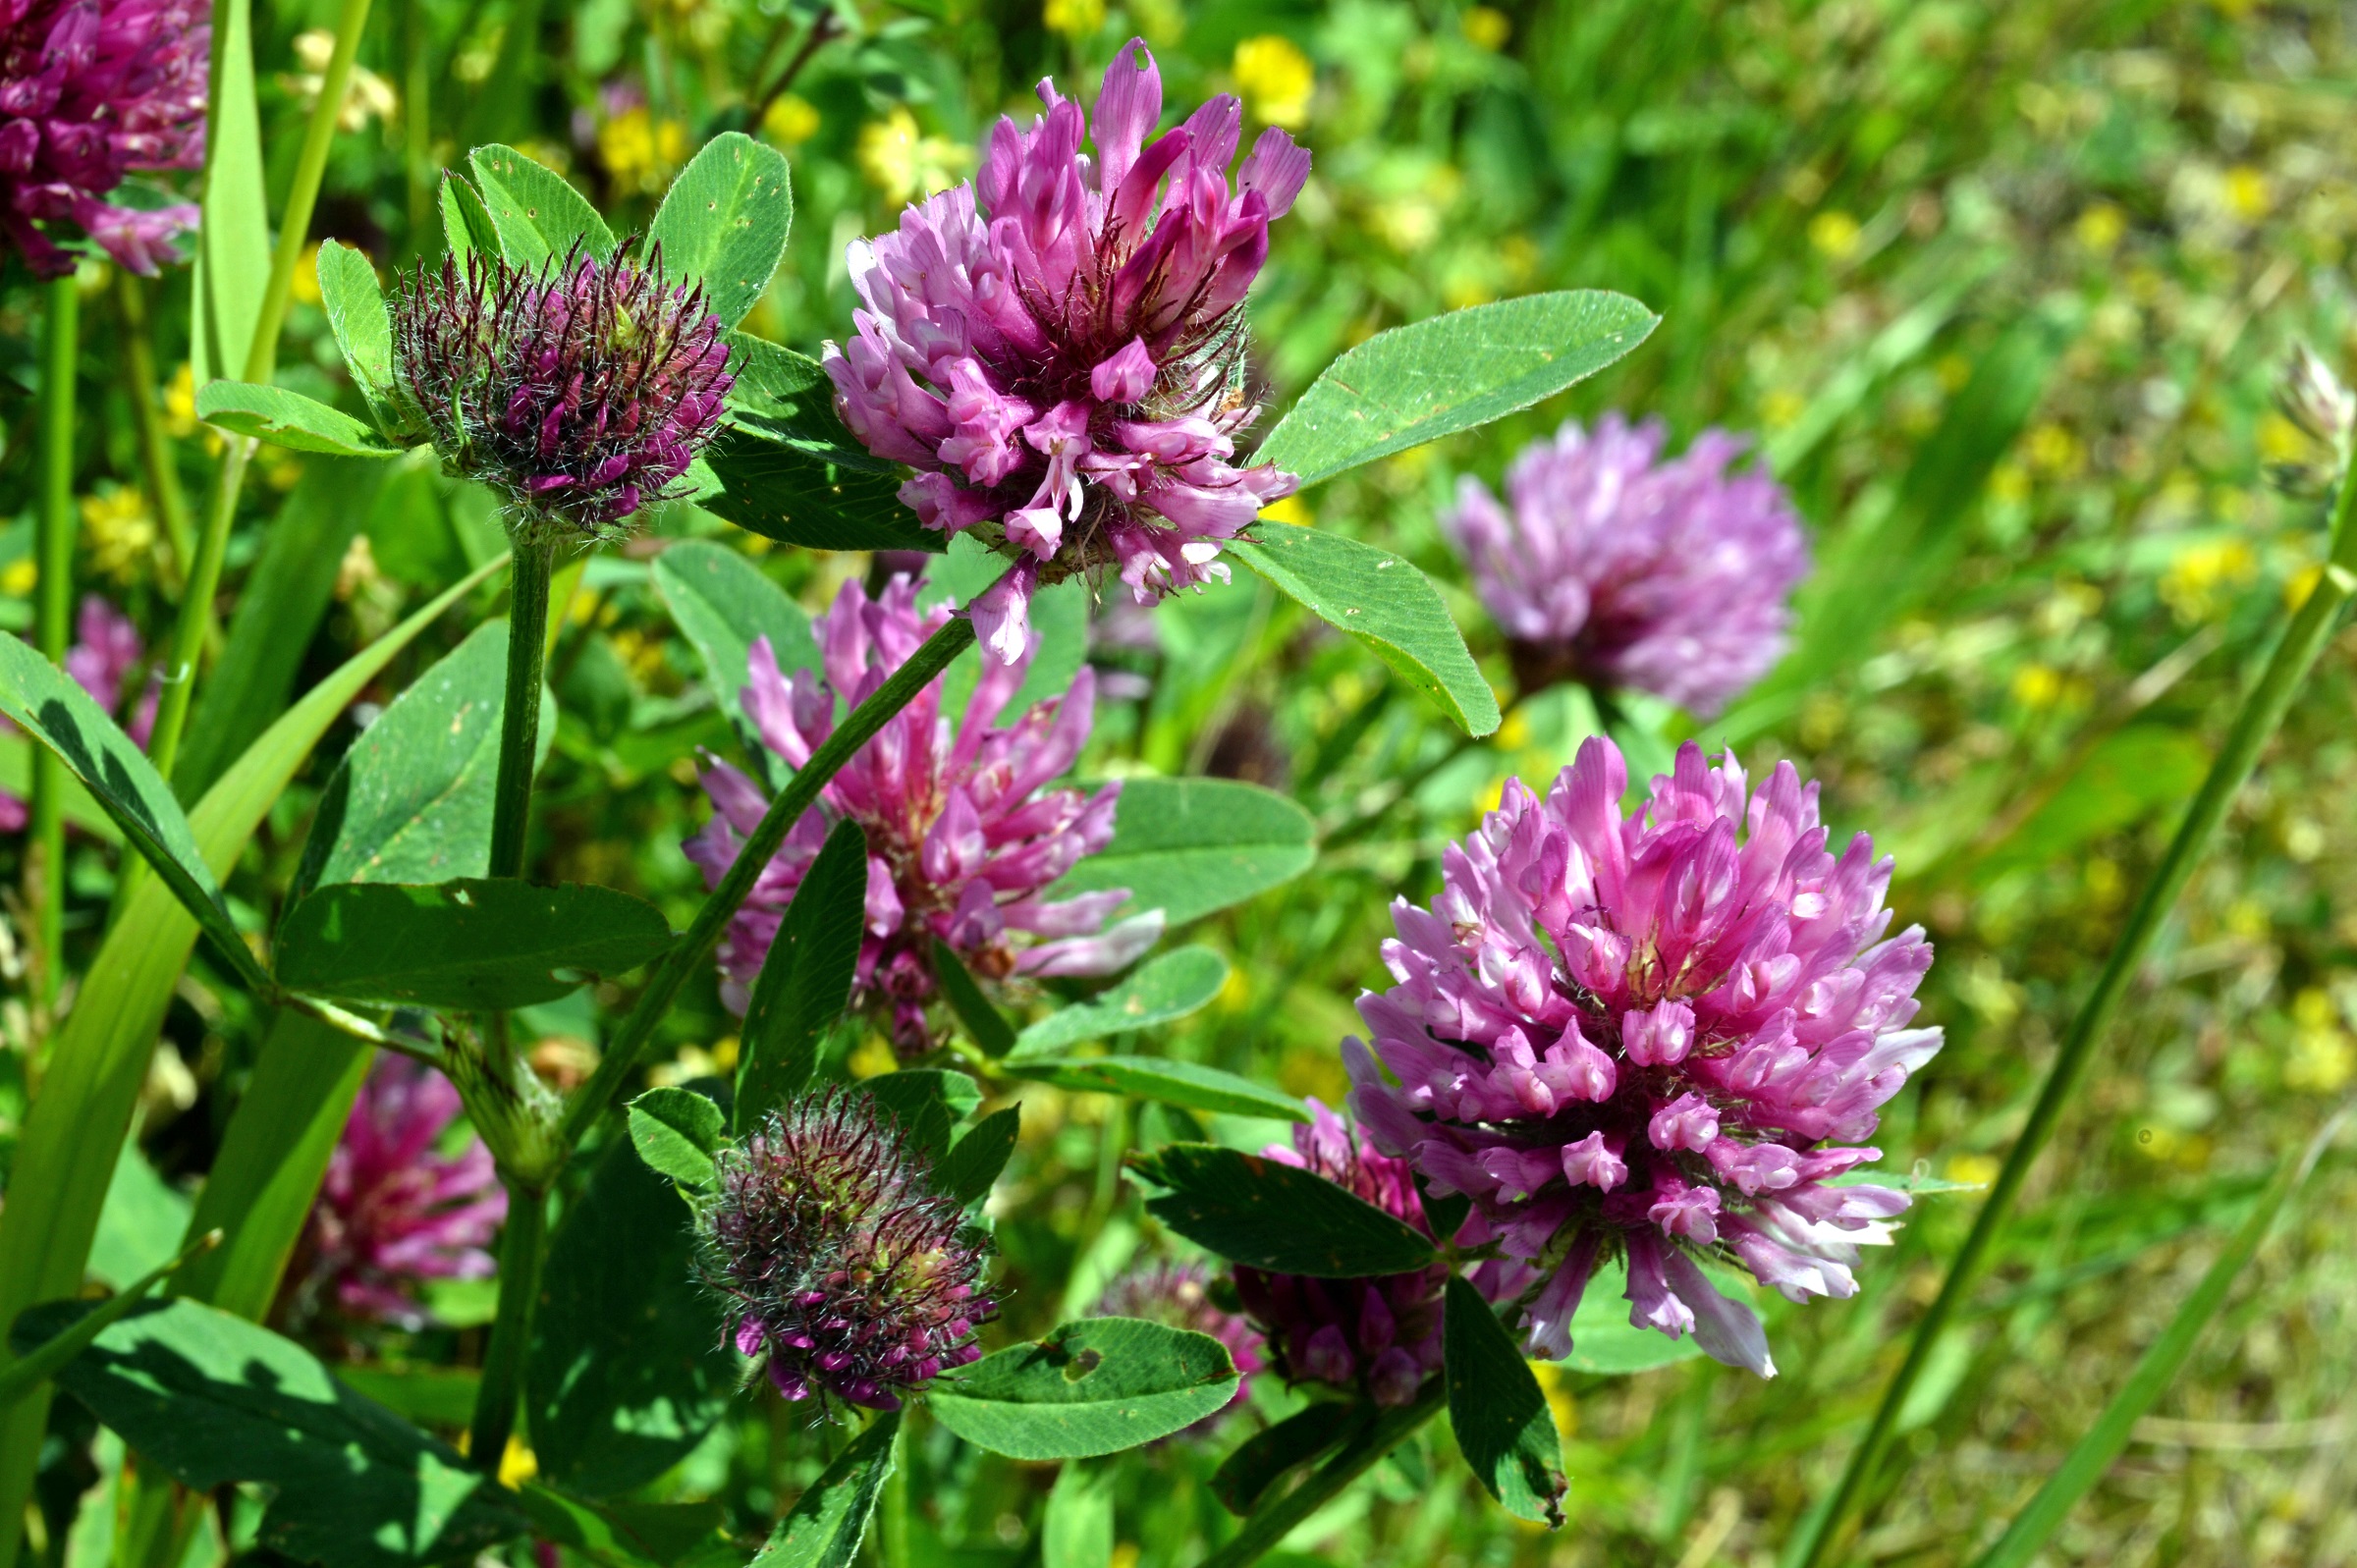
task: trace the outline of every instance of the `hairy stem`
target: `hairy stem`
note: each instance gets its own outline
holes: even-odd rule
[[[542,677],[554,555],[554,544],[520,537],[512,550],[511,602],[505,700],[489,856],[489,876],[496,878],[521,877],[525,854],[542,696]]]
[[[567,1107],[560,1136],[563,1148],[573,1148],[609,1107],[687,977],[710,957],[728,924],[786,837],[827,784],[866,742],[975,640],[971,621],[959,617],[940,627],[878,689],[851,711],[782,789],[721,882],[707,897],[690,926],[653,969],[645,989],[606,1052],[594,1075]]]
[[[71,273],[47,284],[39,408],[36,639],[38,650],[54,664],[63,664],[70,643],[73,601],[75,387],[79,341],[77,281]],[[34,984],[43,1003],[56,1000],[62,981],[62,925],[64,898],[64,765],[48,747],[34,747],[30,806],[30,853],[26,867],[27,901],[36,913]]]
[[[469,1431],[468,1452],[476,1467],[496,1476],[516,1426],[547,1236],[546,1192],[502,1174],[510,1200],[500,1250],[498,1302]]]
[[[1238,1535],[1204,1560],[1200,1568],[1245,1568],[1281,1543],[1291,1531],[1334,1498],[1445,1406],[1447,1398],[1445,1379],[1436,1376],[1427,1380],[1412,1403],[1386,1411],[1354,1435],[1332,1457],[1280,1497],[1264,1501],[1245,1522]]]
[[[2345,475],[2333,503],[2330,559],[2244,702],[2195,799],[2151,881],[2143,891],[2093,988],[2071,1022],[2029,1115],[1931,1306],[1913,1331],[1907,1353],[1826,1504],[1805,1519],[1784,1557],[1786,1568],[1811,1568],[1820,1563],[1880,1466],[1896,1419],[1942,1334],[1963,1306],[2019,1196],[2030,1168],[2047,1145],[2100,1047],[2141,963],[2327,642],[2357,584],[2357,483]]]

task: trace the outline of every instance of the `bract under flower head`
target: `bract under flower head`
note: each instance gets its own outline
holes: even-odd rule
[[[1093,792],[1047,786],[1069,771],[1091,730],[1095,676],[1083,668],[1064,697],[1037,704],[1006,727],[998,721],[1028,671],[1028,653],[1012,666],[987,661],[960,719],[954,724],[941,712],[943,681],[930,683],[836,775],[759,878],[718,949],[729,1004],[740,1010],[790,903],[834,822],[848,817],[861,824],[870,852],[866,920],[852,1004],[886,1015],[897,1043],[912,1051],[930,1043],[925,1006],[938,988],[931,944],[938,938],[983,979],[1109,974],[1135,960],[1160,937],[1159,910],[1105,927],[1129,891],[1109,890],[1057,900],[1042,895],[1078,861],[1111,841],[1119,783]],[[755,642],[742,703],[765,744],[795,769],[832,733],[839,715],[877,689],[950,615],[945,607],[920,614],[913,580],[897,576],[874,601],[852,581],[816,624],[826,671],[784,676],[766,637]],[[769,805],[758,784],[732,765],[715,762],[702,778],[716,814],[685,850],[715,887]]]
[[[1710,1284],[1697,1260],[1736,1265],[1790,1298],[1852,1295],[1859,1245],[1886,1242],[1905,1193],[1834,1179],[1875,1159],[1876,1110],[1941,1047],[1938,1029],[1908,1027],[1932,950],[1917,927],[1886,940],[1890,868],[1861,834],[1837,856],[1829,852],[1812,786],[1784,763],[1755,794],[1731,757],[1713,770],[1690,742],[1638,814],[1621,818],[1625,766],[1610,740],[1590,739],[1543,801],[1515,780],[1476,833],[1445,855],[1443,892],[1429,909],[1395,901],[1397,936],[1383,950],[1398,987],[1359,1000],[1375,1048],[1345,1041],[1354,1110],[1380,1146],[1411,1161],[1435,1190],[1473,1198],[1468,1235],[1539,1270],[1525,1316],[1534,1354],[1568,1354],[1569,1323],[1597,1261],[1625,1255],[1633,1323],[1677,1336],[1689,1330],[1714,1358],[1774,1375],[1758,1318]]]
[[[1703,715],[1713,714],[1768,671],[1784,649],[1790,592],[1808,570],[1807,548],[1795,514],[1781,485],[1758,467],[1728,472],[1744,444],[1722,431],[1706,430],[1677,460],[1659,460],[1666,434],[1657,420],[1631,429],[1617,414],[1607,414],[1592,434],[1573,421],[1523,451],[1507,473],[1510,512],[1470,476],[1442,522],[1471,566],[1484,603],[1507,637],[1518,680],[1526,692],[1571,677],[1654,693]]]
[[[964,1222],[960,1207],[932,1188],[930,1169],[862,1092],[833,1085],[769,1116],[756,1134],[717,1156],[718,1195],[703,1216],[706,1278],[731,1304],[733,1342],[747,1356],[766,1356],[772,1382],[791,1400],[822,1388],[863,1407],[890,1410],[941,1373],[979,1358],[973,1330],[997,1310],[980,1285],[986,1240]]]
[[[1411,1403],[1426,1378],[1441,1367],[1443,1307],[1449,1265],[1438,1261],[1419,1271],[1387,1276],[1338,1279],[1269,1273],[1239,1265],[1234,1271],[1236,1290],[1247,1316],[1262,1331],[1277,1369],[1289,1382],[1323,1382],[1393,1406]],[[1430,1236],[1432,1232],[1407,1162],[1363,1148],[1349,1127],[1334,1112],[1312,1100],[1313,1122],[1294,1128],[1292,1145],[1271,1144],[1265,1157],[1321,1175]]]
[[[875,454],[921,470],[900,492],[928,526],[953,534],[969,530],[1016,559],[1016,567],[972,606],[984,642],[1010,663],[1023,650],[1032,589],[1076,573],[1117,572],[1141,604],[1220,576],[1219,549],[1298,480],[1270,466],[1234,466],[1234,438],[1259,411],[1246,384],[1243,297],[1267,257],[1269,223],[1288,210],[1307,176],[1310,158],[1283,130],[1267,129],[1228,184],[1242,126],[1239,101],[1223,94],[1151,140],[1163,109],[1160,72],[1141,41],[1132,40],[1107,69],[1092,120],[1044,80],[1038,89],[1048,111],[1026,130],[1004,118],[993,130],[976,179],[907,208],[897,231],[851,245],[849,270],[862,301],[853,340],[824,356],[846,423]],[[1094,157],[1080,150],[1093,128]]]
[[[0,224],[36,275],[56,278],[74,270],[74,259],[40,225],[73,224],[132,271],[152,276],[171,255],[171,239],[197,223],[198,209],[185,202],[138,208],[109,200],[128,172],[196,168],[203,162],[210,6],[186,0],[8,0],[0,5]]]
[[[496,1270],[488,1248],[506,1217],[507,1194],[496,1178],[492,1158],[479,1138],[471,1138],[458,1157],[440,1155],[436,1147],[462,1108],[459,1093],[445,1077],[424,1064],[386,1054],[372,1067],[331,1160],[309,1221],[310,1280],[330,1291],[341,1312],[413,1329],[429,1321],[414,1289],[429,1278],[488,1278]]]
[[[599,539],[644,505],[683,494],[682,477],[716,428],[731,385],[723,323],[707,310],[700,289],[666,284],[659,254],[643,267],[627,259],[624,247],[602,259],[577,247],[536,270],[514,267],[479,250],[413,273],[391,304],[397,390],[422,421],[436,450],[456,471],[486,484],[508,499],[512,526],[553,538]]]

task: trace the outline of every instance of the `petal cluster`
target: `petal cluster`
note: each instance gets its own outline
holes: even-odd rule
[[[186,203],[137,207],[109,200],[129,172],[196,168],[203,160],[206,81],[210,40],[209,6],[192,0],[0,0],[0,223],[36,275],[55,278],[73,270],[74,259],[42,226],[64,224],[82,231],[132,271],[151,276],[171,257],[170,241],[197,222],[197,208]]]
[[[488,1247],[506,1217],[507,1194],[496,1178],[492,1158],[480,1139],[471,1137],[456,1157],[438,1152],[446,1131],[462,1109],[459,1092],[446,1078],[423,1064],[386,1054],[371,1069],[331,1159],[307,1227],[311,1288],[327,1291],[344,1314],[417,1329],[429,1320],[413,1294],[418,1283],[434,1278],[487,1278],[496,1269]]]
[[[1817,817],[1816,791],[1783,763],[1756,793],[1730,756],[1714,769],[1689,742],[1639,811],[1623,819],[1624,762],[1609,740],[1589,739],[1543,800],[1515,780],[1474,835],[1446,852],[1443,892],[1428,909],[1397,900],[1383,960],[1398,984],[1358,1003],[1374,1045],[1345,1041],[1354,1110],[1380,1146],[1410,1161],[1436,1191],[1470,1195],[1469,1232],[1536,1270],[1524,1308],[1534,1353],[1566,1355],[1571,1318],[1598,1262],[1625,1258],[1632,1323],[1695,1339],[1718,1360],[1774,1374],[1757,1316],[1711,1285],[1701,1263],[1736,1266],[1791,1299],[1852,1295],[1859,1245],[1886,1242],[1906,1194],[1839,1178],[1875,1159],[1876,1112],[1941,1046],[1938,1029],[1910,1027],[1931,950],[1918,927],[1888,937],[1890,868],[1861,834],[1836,855]]]
[[[1442,1318],[1449,1265],[1437,1261],[1419,1271],[1378,1277],[1336,1279],[1269,1273],[1239,1265],[1233,1271],[1236,1290],[1248,1319],[1261,1329],[1278,1372],[1290,1382],[1323,1382],[1391,1405],[1410,1404],[1427,1377],[1440,1369],[1443,1358]],[[1312,1100],[1313,1121],[1294,1129],[1292,1145],[1274,1144],[1264,1151],[1268,1158],[1314,1172],[1431,1235],[1409,1162],[1366,1149],[1340,1116]]]
[[[1211,1298],[1209,1271],[1199,1263],[1157,1263],[1122,1275],[1109,1285],[1095,1306],[1093,1316],[1136,1318],[1205,1334],[1223,1344],[1242,1379],[1233,1397],[1218,1411],[1185,1429],[1188,1433],[1205,1433],[1227,1414],[1248,1401],[1251,1376],[1263,1371],[1259,1335],[1245,1320],[1224,1309]]]
[[[1771,669],[1785,645],[1791,590],[1808,572],[1807,545],[1783,489],[1758,467],[1729,472],[1744,444],[1722,431],[1706,430],[1677,460],[1661,460],[1665,433],[1657,420],[1634,428],[1609,413],[1591,433],[1572,420],[1517,457],[1507,475],[1508,508],[1469,476],[1442,523],[1472,568],[1484,603],[1508,639],[1517,676],[1527,692],[1570,677],[1651,692],[1703,715],[1713,714]]]
[[[925,1006],[938,990],[931,944],[943,941],[982,979],[1104,974],[1124,968],[1154,944],[1163,926],[1158,911],[1106,926],[1127,889],[1050,899],[1045,891],[1113,837],[1118,782],[1093,792],[1048,786],[1072,768],[1093,720],[1094,674],[1083,668],[1066,694],[1000,723],[1030,666],[1028,653],[1010,666],[987,660],[961,716],[954,722],[942,712],[943,681],[928,685],[837,774],[762,874],[730,928],[718,953],[731,1005],[741,1008],[786,910],[835,821],[856,820],[866,836],[870,859],[864,936],[853,1002],[886,1018],[898,1045],[914,1052],[930,1042]],[[839,715],[873,693],[950,615],[946,608],[919,613],[914,580],[896,576],[875,600],[852,581],[816,624],[825,671],[784,674],[766,637],[753,644],[743,704],[765,746],[795,769],[832,733]],[[715,816],[685,849],[715,887],[769,805],[761,786],[737,767],[718,762],[702,777]]]
[[[601,259],[577,248],[538,268],[518,268],[478,250],[412,274],[391,303],[397,388],[448,464],[505,496],[516,525],[562,537],[598,538],[645,505],[681,494],[680,480],[717,427],[732,381],[722,324],[695,288],[666,284],[659,254],[643,266],[628,260],[624,247]]]
[[[985,642],[1009,662],[1023,648],[1032,589],[1076,573],[1116,572],[1141,604],[1227,572],[1215,558],[1267,503],[1294,491],[1298,480],[1272,467],[1235,465],[1235,437],[1259,411],[1246,386],[1244,295],[1267,258],[1269,223],[1288,210],[1308,175],[1309,157],[1283,130],[1267,129],[1229,181],[1242,127],[1239,101],[1221,94],[1161,135],[1162,79],[1143,43],[1132,39],[1107,70],[1092,118],[1043,80],[1038,90],[1047,112],[1025,129],[1005,118],[993,129],[976,178],[905,209],[898,230],[851,246],[849,271],[862,303],[850,344],[828,345],[825,360],[845,422],[875,454],[919,469],[900,494],[931,528],[969,531],[1016,559],[1015,568],[973,607]]]
[[[965,1223],[959,1205],[935,1192],[927,1163],[905,1147],[894,1125],[858,1091],[834,1085],[767,1117],[760,1131],[717,1157],[718,1194],[702,1217],[706,1278],[731,1304],[733,1341],[747,1356],[766,1356],[772,1382],[791,1400],[823,1388],[855,1405],[889,1410],[943,1372],[978,1359],[973,1330],[997,1310],[980,1286],[985,1239]]]

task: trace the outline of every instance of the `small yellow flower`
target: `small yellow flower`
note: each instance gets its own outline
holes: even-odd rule
[[[1512,25],[1510,19],[1502,11],[1486,5],[1477,5],[1468,9],[1460,19],[1460,30],[1465,39],[1476,47],[1493,52],[1502,49],[1511,36]]]
[[[191,364],[183,361],[163,391],[163,414],[167,432],[177,439],[186,439],[193,435],[198,427],[194,406],[194,383]]]
[[[941,191],[957,182],[971,159],[971,150],[949,138],[922,134],[913,114],[904,105],[897,105],[882,118],[862,127],[856,149],[857,162],[867,181],[897,204]]]
[[[1254,117],[1267,124],[1295,129],[1307,122],[1315,85],[1315,69],[1309,58],[1289,39],[1280,34],[1263,34],[1239,41],[1233,52],[1233,71],[1239,92]]]
[[[2238,165],[2228,171],[2224,179],[2224,195],[2227,207],[2235,217],[2245,223],[2254,223],[2267,216],[2275,204],[2271,182],[2264,173],[2248,165]]]
[[[764,113],[761,127],[770,138],[781,146],[791,149],[809,139],[821,127],[821,118],[814,106],[797,94],[786,93],[774,101]]]
[[[897,1070],[900,1064],[897,1054],[889,1041],[882,1036],[870,1034],[849,1057],[845,1065],[855,1079],[866,1079]]]
[[[2009,461],[2001,461],[1992,469],[1989,486],[1992,497],[1999,502],[2012,504],[2026,501],[2031,493],[2031,482],[2028,472],[2019,464]]]
[[[2206,620],[2225,609],[2235,589],[2250,582],[2260,569],[2257,556],[2249,542],[2237,537],[2191,542],[2179,548],[2158,583],[2159,597],[2183,620],[2190,622]]]
[[[137,489],[102,483],[94,493],[81,499],[80,508],[93,570],[125,586],[137,581],[154,556],[160,536],[142,494]]]
[[[317,272],[318,244],[314,243],[302,252],[298,261],[291,283],[291,293],[294,298],[306,304],[319,305],[323,299]]]
[[[1781,429],[1792,425],[1806,409],[1807,402],[1800,394],[1787,388],[1777,388],[1765,395],[1761,402],[1761,420],[1769,429]]]
[[[2110,255],[2126,234],[2127,220],[2121,208],[2110,202],[2097,202],[2084,210],[2076,220],[2074,231],[2077,242],[2083,248],[2098,256]]]
[[[2295,423],[2279,411],[2270,410],[2261,418],[2255,432],[2256,443],[2262,460],[2271,462],[2286,462],[2304,459],[2312,455],[2314,448],[2311,438]]]
[[[618,188],[652,193],[662,190],[686,154],[686,132],[679,122],[668,119],[658,122],[644,106],[634,106],[606,120],[597,131],[599,158]]]
[[[1049,29],[1075,40],[1093,37],[1104,25],[1106,14],[1105,0],[1046,0],[1043,10],[1043,21]]]
[[[306,114],[316,106],[336,44],[333,30],[313,27],[298,35],[293,46],[301,72],[279,76],[279,85],[299,102]],[[338,117],[339,130],[356,134],[376,119],[391,120],[398,110],[398,99],[390,82],[355,61]]]
[[[28,555],[12,563],[4,569],[0,569],[0,593],[19,598],[29,596],[38,582],[38,564]]]
[[[2058,673],[2047,665],[2032,663],[2023,666],[2015,673],[2012,682],[2013,696],[2027,708],[2044,708],[2053,705],[2061,693],[2062,681]]]
[[[520,1435],[512,1434],[501,1460],[498,1479],[502,1485],[514,1488],[534,1478],[538,1472],[536,1456]]]
[[[1560,1435],[1566,1438],[1576,1434],[1578,1428],[1577,1408],[1573,1394],[1561,1365],[1553,1362],[1533,1362],[1531,1369],[1541,1388]]]
[[[1301,526],[1315,525],[1315,514],[1297,493],[1278,499],[1262,509],[1260,514],[1274,521]]]
[[[1961,1153],[1951,1157],[1947,1162],[1946,1179],[1973,1186],[1987,1186],[1995,1181],[2001,1167],[2000,1161],[1992,1155],[1977,1153]]]
[[[2059,424],[2049,422],[2038,425],[2029,432],[2024,444],[2025,457],[2033,469],[2053,478],[2071,479],[2083,470],[2086,460],[2086,446],[2073,432]]]
[[[1810,221],[1808,237],[1813,247],[1830,260],[1838,263],[1854,254],[1860,242],[1861,228],[1856,219],[1845,211],[1831,209],[1820,213]]]

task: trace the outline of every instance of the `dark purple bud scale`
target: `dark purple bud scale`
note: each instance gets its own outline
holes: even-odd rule
[[[997,1310],[980,1285],[985,1239],[965,1223],[959,1206],[933,1189],[930,1169],[863,1092],[833,1086],[768,1117],[758,1132],[719,1156],[719,1195],[704,1216],[706,1278],[731,1303],[733,1339],[745,1355],[766,1356],[772,1382],[791,1400],[823,1388],[855,1405],[891,1410],[942,1373],[979,1358],[973,1331]]]
[[[665,282],[659,251],[642,267],[626,259],[627,244],[600,261],[578,247],[533,270],[515,267],[480,252],[444,259],[437,273],[421,265],[392,303],[396,377],[435,447],[455,471],[492,487],[509,501],[514,527],[546,529],[556,537],[603,537],[642,506],[685,493],[680,481],[716,427],[731,385],[723,323],[708,311],[700,289]]]

